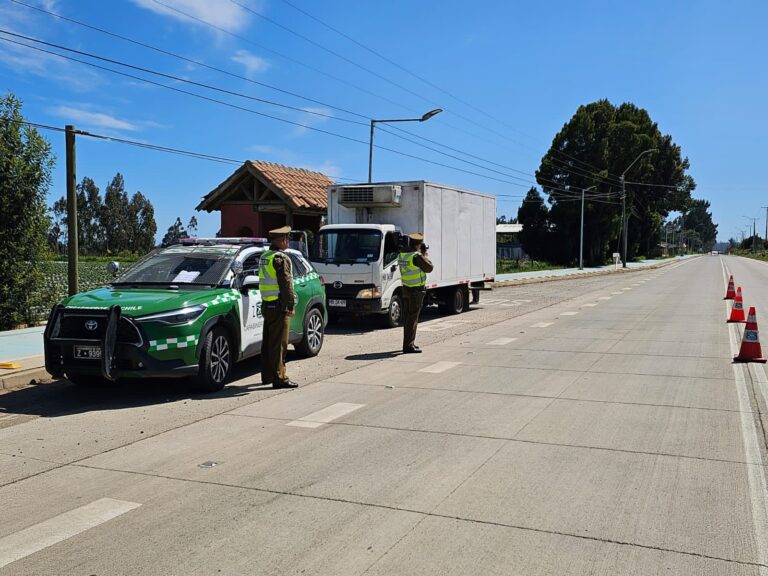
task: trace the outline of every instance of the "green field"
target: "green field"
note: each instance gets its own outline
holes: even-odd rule
[[[39,263],[39,267],[42,272],[43,280],[41,284],[37,289],[41,305],[33,309],[33,316],[37,322],[45,321],[53,305],[67,297],[68,293],[68,261],[50,261],[46,260]],[[112,277],[107,271],[107,264],[111,259],[93,259],[79,261],[78,268],[79,292],[85,292],[106,285],[111,281]],[[121,268],[124,272],[134,263],[132,262],[121,263]]]

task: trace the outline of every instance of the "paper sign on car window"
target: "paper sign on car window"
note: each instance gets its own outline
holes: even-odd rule
[[[171,282],[187,283],[191,282],[200,275],[200,271],[190,271],[182,270]]]

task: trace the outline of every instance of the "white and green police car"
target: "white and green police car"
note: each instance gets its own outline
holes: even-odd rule
[[[66,377],[77,384],[96,385],[107,380],[145,378],[192,377],[198,389],[215,392],[224,386],[236,362],[260,354],[263,322],[258,284],[259,256],[268,248],[266,240],[249,238],[187,239],[176,245],[155,250],[108,286],[70,297],[53,307],[44,335],[46,368],[53,375]],[[291,319],[289,340],[301,356],[316,356],[321,350],[327,318],[325,294],[322,279],[299,251],[286,250],[291,259],[297,303],[295,316]],[[120,268],[111,263],[114,273]]]

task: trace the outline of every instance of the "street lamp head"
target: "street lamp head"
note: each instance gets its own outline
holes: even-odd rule
[[[422,122],[426,121],[440,113],[443,112],[443,109],[438,108],[429,111],[424,114],[419,121]]]

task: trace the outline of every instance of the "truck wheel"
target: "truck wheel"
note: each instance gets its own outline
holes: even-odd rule
[[[207,392],[215,392],[222,389],[231,373],[234,360],[234,355],[230,337],[227,331],[219,325],[208,332],[201,350],[198,376],[195,380],[195,388],[200,391]]]
[[[462,313],[465,309],[468,298],[467,299],[468,293],[463,286],[457,286],[448,290],[447,295],[446,302],[442,309],[448,314],[453,315]]]
[[[324,326],[322,314],[318,308],[313,308],[306,314],[304,322],[304,334],[302,340],[294,347],[301,357],[314,357],[319,353],[322,347],[324,338]]]
[[[401,326],[402,322],[402,314],[403,310],[402,305],[402,298],[398,293],[392,296],[385,319],[387,327],[394,328]]]

